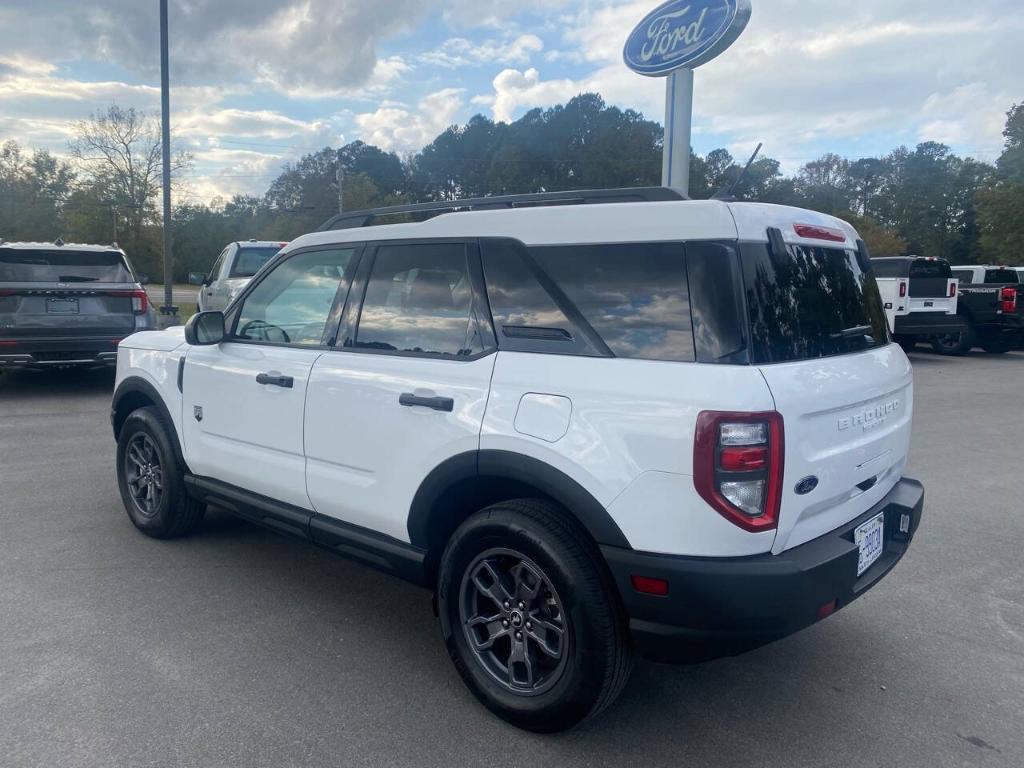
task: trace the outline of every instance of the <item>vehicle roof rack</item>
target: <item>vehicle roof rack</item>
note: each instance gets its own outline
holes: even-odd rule
[[[324,231],[371,226],[378,218],[404,214],[422,214],[439,215],[444,213],[564,205],[576,205],[606,203],[675,201],[689,199],[677,189],[665,187],[636,187],[627,188],[592,190],[573,190],[539,193],[496,196],[400,205],[371,209],[346,212],[335,215],[319,227],[318,231]]]

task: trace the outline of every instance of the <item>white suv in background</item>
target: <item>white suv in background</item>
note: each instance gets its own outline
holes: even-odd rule
[[[667,188],[563,193],[428,204],[345,214],[293,242],[260,272],[229,310],[195,315],[186,328],[134,335],[120,344],[112,417],[120,492],[131,521],[147,535],[168,539],[196,529],[208,502],[433,589],[444,641],[461,677],[485,706],[519,727],[546,732],[569,727],[607,707],[626,682],[634,650],[661,660],[688,658],[697,644],[732,654],[802,629],[852,602],[886,575],[906,551],[922,516],[923,486],[903,476],[910,443],[913,390],[910,363],[892,341],[866,249],[849,224],[813,211],[757,204],[686,200]],[[367,226],[412,213],[426,221]]]
[[[224,310],[237,295],[242,291],[259,269],[288,244],[283,242],[250,240],[234,242],[225,247],[216,259],[212,268],[203,281],[198,292],[197,311]]]

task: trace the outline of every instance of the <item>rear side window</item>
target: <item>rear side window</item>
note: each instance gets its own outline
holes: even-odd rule
[[[1015,270],[1009,269],[993,269],[985,271],[985,283],[1018,283],[1018,274]]]
[[[973,272],[969,270],[953,270],[952,274],[958,281],[969,284],[973,281]]]
[[[46,250],[21,250],[0,248],[0,282],[92,282],[129,283],[134,281],[122,255],[115,251],[80,251],[60,249]]]
[[[767,244],[751,243],[740,246],[747,308],[750,322],[752,363],[769,363],[811,359],[855,352],[888,344],[887,323],[877,285],[871,274],[860,269],[855,251],[790,245],[783,254],[771,255]]]
[[[695,360],[684,247],[678,243],[639,243],[627,244],[539,247],[531,251],[541,266],[616,357],[677,361]]]
[[[909,278],[940,278],[946,281],[953,276],[948,263],[942,260],[919,259],[912,262],[910,266],[909,273]]]
[[[241,247],[237,253],[229,276],[233,278],[242,278],[254,276],[258,270],[279,252],[280,248],[276,247]]]

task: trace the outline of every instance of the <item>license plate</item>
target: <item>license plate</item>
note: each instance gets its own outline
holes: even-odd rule
[[[77,299],[47,299],[46,309],[48,313],[75,314],[79,313],[79,304]]]
[[[882,554],[884,543],[884,513],[880,513],[856,528],[854,540],[859,549],[859,557],[857,571],[857,577],[861,576]]]

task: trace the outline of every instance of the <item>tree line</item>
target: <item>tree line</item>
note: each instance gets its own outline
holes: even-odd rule
[[[236,195],[229,200],[178,203],[172,214],[176,280],[185,280],[189,272],[206,271],[225,243],[250,238],[286,241],[316,228],[339,209],[338,169],[344,173],[341,195],[346,211],[410,202],[530,192],[657,185],[661,181],[662,127],[637,112],[607,106],[598,94],[581,94],[563,105],[530,111],[512,123],[495,122],[481,115],[445,130],[419,152],[403,157],[360,141],[312,153],[286,165],[262,196]],[[875,255],[918,254],[945,258],[954,263],[1024,264],[1024,103],[1010,107],[1004,132],[1005,150],[994,164],[955,155],[948,146],[933,142],[895,148],[885,156],[851,159],[830,153],[803,165],[794,175],[783,175],[778,160],[761,156],[740,179],[742,162],[723,148],[691,157],[691,197],[705,199],[731,187],[737,199],[796,205],[840,216],[856,226]],[[160,134],[153,116],[114,106],[76,125],[67,160],[42,150],[28,151],[11,140],[0,146],[0,239],[120,243],[142,272],[160,275]],[[192,165],[191,156],[174,154],[175,180]]]

